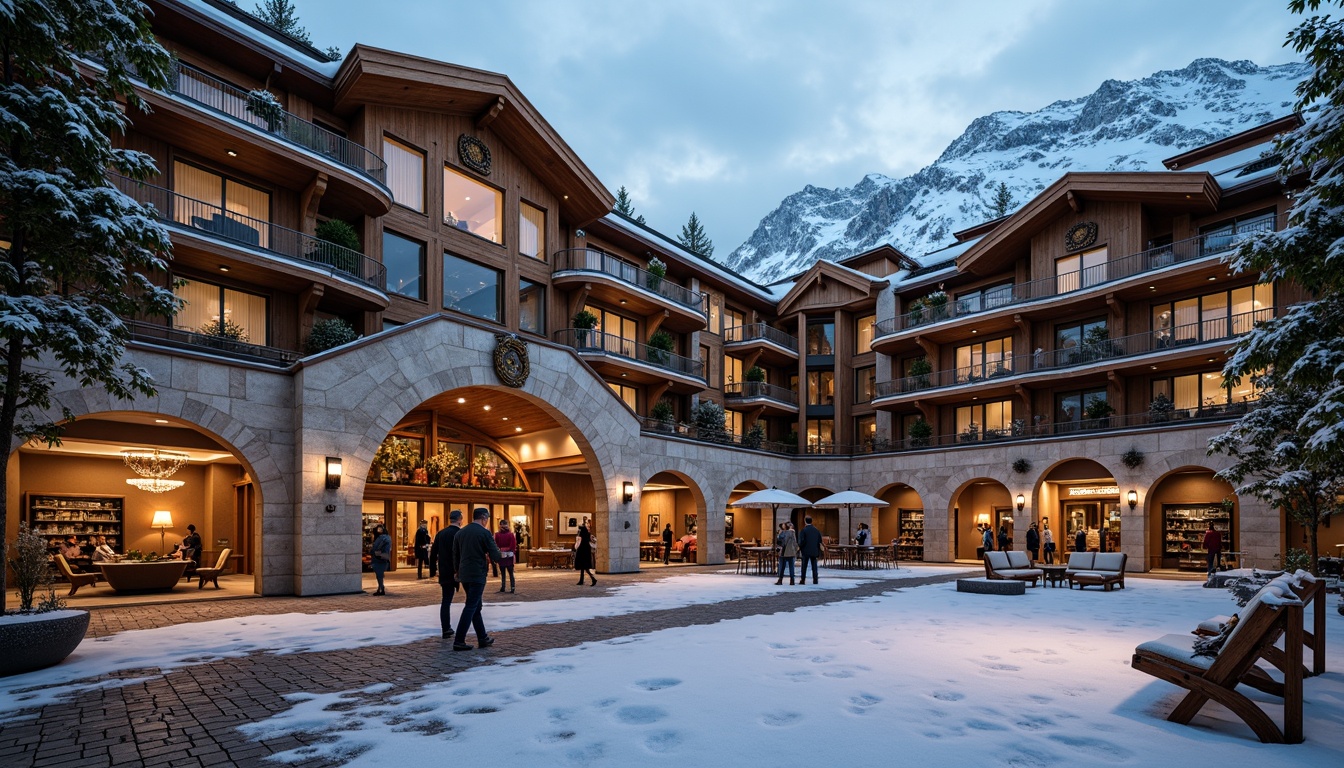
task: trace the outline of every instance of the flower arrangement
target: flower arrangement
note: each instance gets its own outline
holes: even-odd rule
[[[439,485],[459,482],[464,465],[464,459],[462,455],[446,446],[440,446],[438,452],[425,460],[425,468],[428,479],[432,484]]]
[[[380,446],[374,456],[374,463],[392,476],[392,482],[400,482],[403,477],[409,479],[411,471],[421,459],[420,452],[408,441],[402,440],[390,435]]]

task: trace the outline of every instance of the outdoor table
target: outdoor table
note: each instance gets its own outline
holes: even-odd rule
[[[573,551],[569,549],[527,549],[529,567],[546,567],[560,569],[566,569],[572,567],[572,559]]]
[[[771,561],[774,559],[769,556],[775,549],[769,546],[757,546],[755,547],[740,547],[739,550],[754,560],[754,566],[756,575],[774,575],[775,570],[771,566]]]
[[[178,584],[191,560],[166,560],[153,562],[101,562],[96,565],[102,572],[109,586],[119,592],[146,591],[170,591]]]
[[[1064,582],[1067,569],[1067,565],[1036,564],[1035,567],[1043,571],[1045,585],[1057,588]]]

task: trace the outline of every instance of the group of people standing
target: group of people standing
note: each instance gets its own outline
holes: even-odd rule
[[[775,542],[779,555],[778,575],[776,585],[781,585],[786,566],[789,574],[789,585],[795,585],[794,558],[801,558],[800,569],[797,581],[797,585],[806,584],[807,566],[811,563],[813,584],[818,584],[818,562],[822,552],[823,538],[819,530],[814,526],[812,517],[808,516],[804,518],[804,526],[795,533],[792,522],[788,521],[781,523]]]
[[[1047,565],[1054,564],[1056,545],[1048,520],[1044,520],[1039,528],[1036,522],[1029,523],[1026,535],[1026,550],[1033,562],[1040,560]],[[980,531],[983,552],[995,551],[996,547],[1000,551],[1006,551],[1012,544],[1005,525],[1000,525],[996,538],[993,527],[984,523],[977,526]],[[1075,546],[1081,551],[1086,549],[1086,532],[1080,529]],[[1041,559],[1042,552],[1045,557]]]

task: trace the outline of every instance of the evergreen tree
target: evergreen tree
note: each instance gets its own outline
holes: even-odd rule
[[[682,227],[678,242],[689,250],[705,257],[712,257],[714,247],[705,230],[701,224],[695,212],[692,212],[687,223]]]
[[[305,28],[300,25],[297,16],[297,11],[292,0],[263,0],[255,8],[253,15],[262,21],[304,43],[311,46],[312,42]]]
[[[1306,288],[1314,298],[1289,308],[1283,316],[1260,323],[1238,343],[1223,371],[1225,382],[1233,382],[1249,376],[1275,393],[1262,401],[1275,412],[1266,417],[1250,412],[1228,434],[1241,434],[1247,442],[1243,449],[1221,437],[1211,442],[1210,451],[1229,453],[1238,463],[1223,473],[1227,479],[1262,478],[1266,472],[1281,475],[1283,483],[1297,483],[1299,494],[1310,493],[1316,478],[1334,478],[1335,490],[1344,472],[1344,272],[1339,263],[1344,241],[1344,20],[1324,15],[1307,18],[1288,36],[1288,44],[1315,67],[1312,76],[1297,86],[1298,112],[1316,111],[1313,120],[1280,138],[1276,149],[1283,155],[1280,178],[1306,171],[1308,186],[1294,197],[1286,228],[1245,241],[1230,259],[1234,271],[1262,274],[1264,280],[1290,280]],[[1287,509],[1290,515],[1307,514],[1301,501],[1292,502],[1286,492],[1247,483],[1238,488]],[[1318,11],[1321,0],[1292,0],[1288,7],[1296,14]],[[1332,490],[1329,515],[1340,512]],[[1283,435],[1280,441],[1265,436]]]
[[[149,155],[113,147],[111,137],[127,125],[119,100],[129,109],[145,109],[132,84],[131,72],[154,89],[167,87],[169,56],[152,36],[144,5],[136,0],[8,0],[0,3],[0,114],[0,277],[0,432],[8,449],[33,438],[54,445],[71,413],[54,400],[55,376],[28,363],[38,360],[86,388],[100,388],[120,400],[155,393],[148,371],[121,360],[128,331],[121,317],[173,315],[178,304],[171,290],[156,286],[146,273],[163,273],[171,246],[167,232],[147,210],[109,184],[108,169],[142,180],[158,171]],[[76,60],[77,51],[96,57],[107,70],[99,77],[83,77]],[[8,491],[7,462],[0,462],[0,531],[6,530]],[[0,613],[5,596],[5,572],[0,566]]]
[[[626,188],[622,185],[618,190],[614,210],[628,217],[642,225],[646,223],[645,218],[641,215],[635,215],[634,208],[632,202]]]
[[[1007,215],[1014,210],[1015,201],[1012,193],[1007,187],[1005,182],[1001,181],[996,189],[995,196],[990,208],[991,218],[995,219],[1003,217]]]

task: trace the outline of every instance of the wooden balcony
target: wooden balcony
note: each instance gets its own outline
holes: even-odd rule
[[[671,391],[682,393],[700,392],[708,387],[701,361],[685,357],[616,335],[597,331],[573,328],[556,331],[552,338],[558,343],[575,349],[581,358],[605,379],[633,384],[667,384]]]
[[[187,351],[198,354],[250,363],[282,367],[287,367],[302,356],[300,352],[244,342],[223,337],[139,321],[124,321],[130,331],[130,339],[143,345],[178,351]]]
[[[748,381],[740,383],[726,385],[724,392],[726,404],[736,410],[762,409],[763,415],[797,415],[799,406],[797,394],[791,390],[763,382]]]
[[[622,306],[632,313],[645,317],[666,313],[660,326],[675,332],[689,332],[706,329],[708,322],[703,295],[675,283],[666,277],[656,275],[604,252],[587,249],[566,249],[553,254],[552,285],[561,288],[587,287],[589,297],[612,306]]]
[[[781,365],[797,361],[799,355],[797,338],[765,323],[754,323],[739,326],[729,327],[724,330],[724,351],[740,357],[759,352],[758,363],[770,366]]]
[[[873,349],[884,354],[897,352],[917,335],[926,336],[939,343],[945,343],[960,335],[961,320],[974,317],[986,330],[1012,326],[1012,314],[1041,309],[1056,314],[1065,310],[1068,303],[1095,299],[1104,294],[1139,285],[1160,272],[1166,280],[1183,271],[1180,267],[1207,268],[1251,236],[1276,229],[1275,219],[1267,218],[1263,225],[1233,234],[1206,234],[1121,257],[1093,267],[1016,284],[981,299],[956,301],[950,299],[944,304],[919,306],[904,314],[876,323]]]

